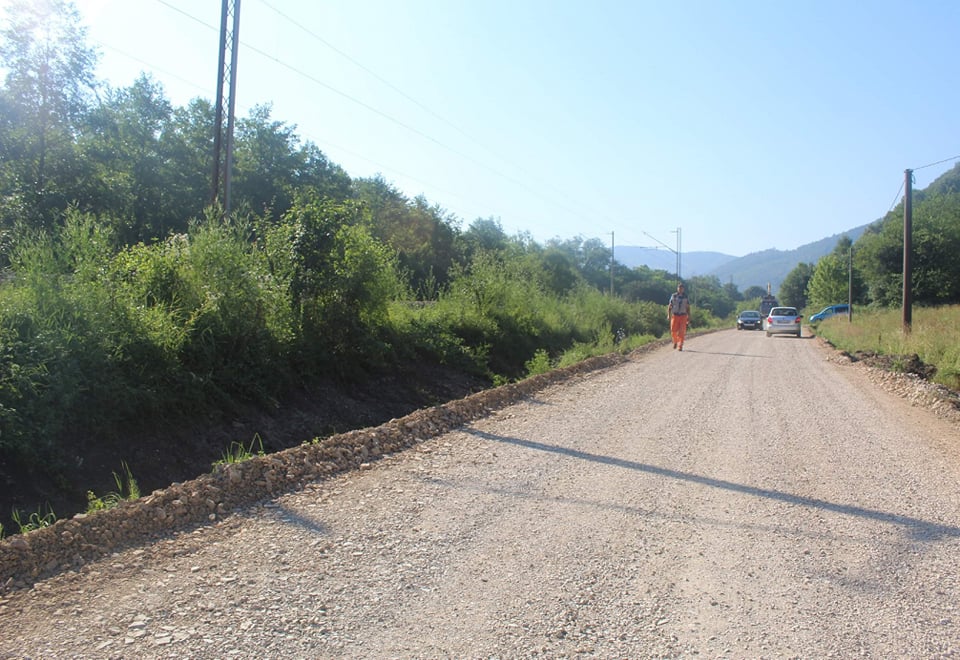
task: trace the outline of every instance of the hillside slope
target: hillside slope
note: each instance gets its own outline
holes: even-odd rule
[[[741,290],[754,285],[766,288],[768,283],[775,294],[785,277],[800,263],[809,263],[814,264],[822,257],[831,253],[842,238],[846,237],[855,242],[863,233],[869,225],[863,225],[849,230],[791,250],[784,251],[772,249],[750,254],[727,262],[707,272],[708,275],[716,275],[723,283],[731,281]]]
[[[775,294],[788,273],[800,263],[814,263],[822,257],[832,252],[841,238],[846,237],[855,242],[863,233],[869,225],[863,225],[849,230],[791,250],[770,249],[738,257],[716,252],[690,252],[681,254],[681,272],[684,277],[703,275],[714,275],[723,283],[732,282],[741,290],[755,285],[766,288],[768,283]],[[630,246],[618,246],[615,251],[616,261],[630,268],[643,266],[675,273],[677,268],[676,255],[668,251],[646,247]]]

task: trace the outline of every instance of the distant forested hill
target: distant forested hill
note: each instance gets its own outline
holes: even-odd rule
[[[781,283],[788,273],[800,263],[814,264],[822,257],[832,252],[840,239],[845,236],[855,243],[869,225],[863,225],[800,247],[793,250],[784,251],[773,249],[749,254],[729,261],[707,272],[708,275],[715,275],[724,283],[731,281],[741,290],[754,285],[766,288],[768,282],[773,292],[777,292]]]
[[[662,270],[672,273],[676,273],[677,263],[676,255],[670,251],[646,247],[630,246],[616,246],[615,251],[615,260],[619,263],[631,268],[643,265],[655,270]],[[705,274],[737,258],[733,256],[717,252],[690,252],[683,254],[680,269],[683,276],[691,276]]]
[[[738,257],[716,252],[691,252],[681,254],[681,272],[684,277],[699,275],[715,275],[724,284],[731,281],[741,290],[754,285],[766,288],[768,282],[775,293],[786,275],[800,263],[816,263],[819,258],[831,252],[842,237],[846,236],[855,242],[869,225],[863,225],[855,228],[788,251],[770,249]],[[618,246],[615,251],[615,260],[631,268],[643,265],[672,273],[676,272],[676,255],[666,250],[632,246]]]

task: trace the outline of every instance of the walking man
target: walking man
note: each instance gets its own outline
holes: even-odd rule
[[[687,327],[689,323],[690,306],[689,301],[685,293],[685,288],[682,283],[678,283],[676,293],[672,294],[668,306],[668,316],[674,349],[682,351]]]

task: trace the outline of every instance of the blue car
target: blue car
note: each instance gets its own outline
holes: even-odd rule
[[[808,321],[811,323],[817,323],[838,314],[847,315],[849,311],[849,305],[847,304],[830,305],[817,313],[809,317]]]

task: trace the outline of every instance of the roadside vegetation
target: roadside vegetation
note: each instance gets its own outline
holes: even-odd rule
[[[937,307],[922,307],[913,309],[910,332],[903,332],[902,309],[855,310],[851,323],[845,315],[833,317],[819,324],[816,331],[838,349],[854,355],[879,355],[889,357],[888,364],[895,370],[902,370],[908,358],[915,355],[925,365],[935,367],[936,371],[930,379],[954,390],[960,390],[960,305]]]
[[[495,386],[608,352],[632,350],[669,332],[665,308],[678,274],[617,263],[603,240],[579,237],[537,243],[524,234],[508,236],[494,218],[460,219],[422,196],[410,199],[380,177],[354,179],[262,105],[237,120],[231,215],[209,199],[215,108],[204,98],[173,108],[160,85],[144,74],[127,88],[109,88],[94,77],[96,58],[70,0],[10,0],[0,31],[0,269],[0,525],[0,532],[48,524],[57,518],[43,499],[33,504],[16,490],[44,483],[49,491],[72,492],[94,509],[139,496],[134,473],[149,483],[144,466],[128,460],[139,429],[228,421],[236,410],[269,409],[318,384],[348,387],[416,365],[438,365]],[[779,292],[783,304],[815,307],[846,300],[848,254],[852,248],[857,322],[893,303],[899,269],[895,210],[856,243],[843,242],[818,264],[800,264]],[[960,175],[954,170],[917,197],[914,220],[924,258],[916,264],[917,303],[930,306],[959,303]],[[721,284],[717,277],[697,276],[684,279],[693,304],[692,328],[728,327],[738,310],[757,307],[764,288]],[[910,349],[937,361],[944,379],[957,372],[956,353],[930,339],[930,346]],[[223,449],[228,463],[254,453],[246,438]],[[96,485],[88,482],[92,455],[110,459]],[[925,336],[927,321],[917,319],[914,336]],[[154,451],[178,454],[177,446],[162,446]]]

